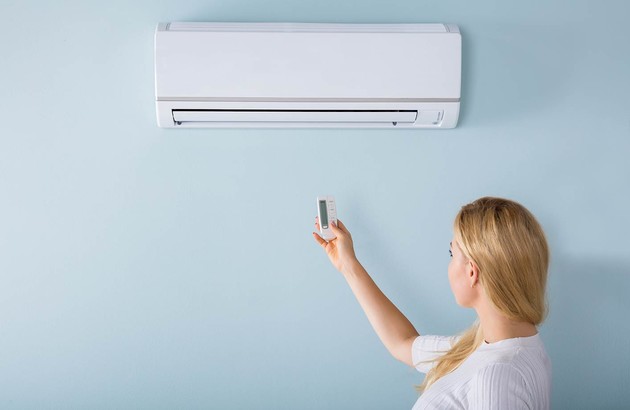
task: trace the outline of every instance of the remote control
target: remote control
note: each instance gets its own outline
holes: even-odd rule
[[[330,227],[331,222],[337,223],[337,217],[335,201],[333,196],[327,195],[329,196],[318,196],[317,199],[318,214],[319,220],[320,232],[324,240],[331,240],[336,238]]]

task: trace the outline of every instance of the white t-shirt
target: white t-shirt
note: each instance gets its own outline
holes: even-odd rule
[[[551,364],[539,335],[529,337],[513,338],[493,343],[483,343],[454,371],[442,377],[424,392],[414,405],[413,410],[434,409],[549,409],[551,390]],[[436,362],[419,363],[434,359],[449,350],[457,337],[427,336],[418,336],[412,345],[412,358],[417,370],[423,373],[428,372]]]

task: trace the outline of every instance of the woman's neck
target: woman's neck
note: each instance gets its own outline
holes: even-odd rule
[[[506,317],[495,308],[488,301],[475,308],[477,312],[484,338],[487,343],[493,343],[502,340],[518,337],[527,337],[536,335],[538,332],[536,326],[530,322],[512,320]]]

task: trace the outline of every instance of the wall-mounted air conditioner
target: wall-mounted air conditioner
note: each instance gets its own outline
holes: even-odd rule
[[[461,72],[461,37],[457,26],[440,24],[310,24],[244,23],[160,23],[155,32],[155,82],[157,117],[159,127],[352,127],[417,128],[454,128],[459,116]]]

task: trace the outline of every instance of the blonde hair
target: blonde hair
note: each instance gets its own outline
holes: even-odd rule
[[[478,279],[486,294],[495,307],[509,319],[527,322],[537,325],[543,321],[547,313],[547,305],[545,293],[549,260],[549,251],[543,230],[532,214],[524,207],[516,202],[500,198],[484,197],[462,207],[454,220],[454,236],[465,256],[476,264],[479,270]],[[427,374],[423,383],[418,388],[419,392],[425,390],[439,379],[453,371],[483,342],[483,333],[477,321],[463,333],[449,351],[437,359],[435,364]]]

